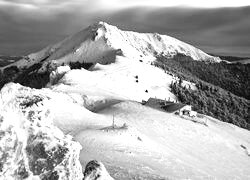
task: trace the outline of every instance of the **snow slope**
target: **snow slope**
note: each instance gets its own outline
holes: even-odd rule
[[[124,102],[108,108],[99,113],[108,116],[114,115],[118,125],[125,123],[128,125],[128,131],[124,132],[117,130],[90,132],[83,132],[77,136],[80,143],[88,143],[88,148],[82,151],[82,159],[88,159],[88,155],[99,156],[101,161],[106,162],[108,169],[113,176],[118,179],[132,179],[135,177],[141,177],[141,179],[237,179],[249,179],[250,175],[249,164],[250,166],[249,152],[245,152],[249,147],[249,131],[238,128],[238,127],[209,118],[200,119],[201,122],[205,120],[208,126],[190,121],[171,114],[164,113],[145,107],[133,102]],[[92,147],[97,145],[101,148],[96,149]],[[97,132],[100,137],[96,137]],[[242,148],[243,145],[246,149]]]
[[[111,175],[115,179],[203,179],[250,179],[250,155],[249,151],[250,147],[250,132],[230,124],[224,123],[210,117],[196,118],[197,122],[206,122],[207,126],[202,123],[197,123],[173,114],[161,112],[142,105],[133,101],[124,100],[113,105],[108,102],[110,96],[104,96],[102,90],[95,96],[89,95],[82,96],[82,92],[61,91],[61,92],[45,88],[40,90],[32,89],[13,84],[9,84],[1,90],[1,105],[5,104],[5,108],[10,110],[16,103],[15,99],[19,99],[20,95],[25,94],[25,99],[31,99],[35,94],[37,99],[46,97],[46,101],[38,104],[39,109],[35,104],[28,109],[38,113],[40,109],[47,109],[52,118],[53,124],[66,134],[72,135],[82,146],[80,157],[80,161],[83,167],[91,160],[96,159],[102,161]],[[105,100],[100,102],[106,103],[106,107],[101,110],[96,112],[92,112],[85,108],[85,104],[90,101],[95,106],[99,105],[100,99]],[[79,101],[79,96],[83,97],[84,101]],[[114,126],[112,123],[114,118]]]
[[[74,70],[69,71],[60,79],[58,83],[51,87],[54,91],[64,92],[79,93],[87,95],[97,96],[104,97],[112,99],[129,100],[134,100],[140,102],[143,100],[147,100],[151,97],[159,97],[157,98],[176,100],[175,96],[170,92],[170,88],[169,86],[172,81],[176,81],[174,77],[167,74],[162,70],[148,64],[142,62],[128,59],[124,57],[119,56],[116,58],[116,62],[109,65],[102,65],[98,64],[90,71],[84,69]]]

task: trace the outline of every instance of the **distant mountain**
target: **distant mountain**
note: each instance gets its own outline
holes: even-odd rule
[[[23,58],[22,56],[12,56],[0,55],[0,67],[3,67],[15,62]]]
[[[231,62],[235,63],[248,64],[250,64],[250,58],[248,59],[244,59],[233,61]]]
[[[221,60],[225,60],[231,62],[238,62],[243,64],[247,64],[250,63],[250,57],[245,57],[233,56],[229,56],[217,55],[211,54],[212,56],[216,56],[220,58]]]

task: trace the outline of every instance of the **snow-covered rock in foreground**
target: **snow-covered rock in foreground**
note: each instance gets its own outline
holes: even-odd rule
[[[45,95],[36,94],[29,88],[23,87],[19,85],[10,83],[5,86],[1,91],[0,97],[0,175],[0,179],[3,180],[41,179],[80,180],[83,178],[82,169],[79,160],[79,155],[81,148],[80,144],[72,140],[72,137],[63,133],[60,129],[53,125],[53,119],[51,115],[50,110],[42,105],[50,98]]]
[[[84,173],[84,180],[114,180],[109,174],[106,169],[102,163],[95,160],[90,161],[87,165],[86,165]]]

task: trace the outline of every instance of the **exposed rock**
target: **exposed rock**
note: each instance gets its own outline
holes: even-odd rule
[[[87,165],[86,165],[84,173],[84,180],[114,180],[109,174],[106,169],[104,165],[100,162],[95,160],[90,161]]]
[[[53,85],[57,83],[64,75],[66,73],[69,71],[70,71],[70,67],[68,66],[62,66],[58,67],[54,72],[53,70],[50,74],[50,81],[49,85]]]

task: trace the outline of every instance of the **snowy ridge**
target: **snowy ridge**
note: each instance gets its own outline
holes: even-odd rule
[[[95,26],[99,27],[99,31],[104,31],[104,36],[107,40],[107,43],[112,47],[116,49],[121,49],[125,56],[129,57],[134,56],[137,58],[143,57],[145,56],[154,57],[157,55],[175,56],[177,53],[181,53],[191,57],[195,60],[206,60],[210,59],[213,61],[217,61],[220,59],[209,55],[198,49],[194,47],[175,38],[166,35],[162,35],[155,33],[141,33],[129,31],[124,31],[120,30],[116,27],[108,24],[104,22],[100,22]]]
[[[157,55],[173,56],[179,53],[189,56],[196,60],[216,62],[220,62],[220,58],[211,56],[196,48],[190,45],[172,37],[155,33],[140,33],[129,31],[123,31],[114,26],[108,24],[104,22],[98,22],[54,45],[49,46],[38,52],[29,55],[24,59],[13,64],[20,68],[29,67],[34,64],[42,61],[43,67],[40,71],[44,71],[48,65],[57,67],[63,64],[69,64],[69,62],[76,62],[95,63],[108,64],[114,62],[117,55],[122,55],[131,59],[141,59],[153,61]]]

